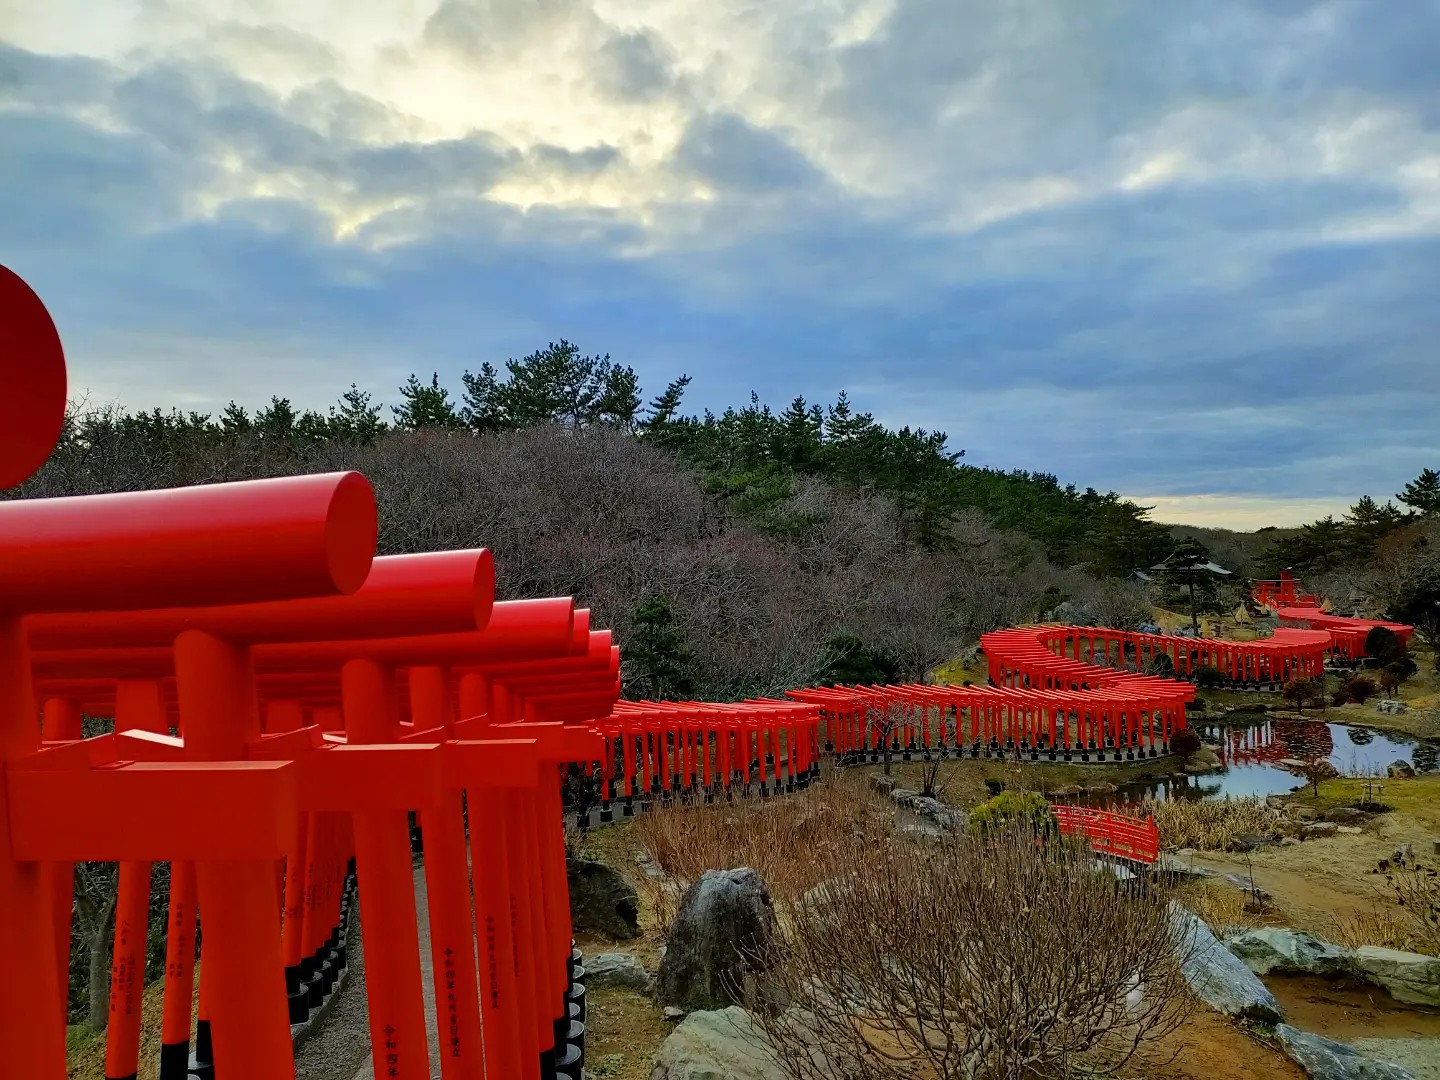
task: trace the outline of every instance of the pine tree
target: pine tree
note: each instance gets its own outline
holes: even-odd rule
[[[683,635],[674,625],[673,614],[668,602],[662,598],[652,597],[639,604],[632,614],[633,634],[622,650],[625,666],[625,689],[629,697],[656,700],[682,700],[693,692],[694,685],[690,670],[693,657],[683,643]]]
[[[1436,470],[1425,468],[1416,479],[1406,484],[1402,493],[1397,495],[1398,500],[1422,514],[1429,514],[1440,511],[1440,474]]]
[[[594,407],[595,417],[599,422],[622,431],[629,432],[635,430],[641,405],[640,387],[638,377],[632,367],[607,363],[600,375],[601,390]]]
[[[432,381],[427,387],[412,373],[400,390],[405,404],[391,407],[397,427],[414,430],[428,428],[453,429],[463,427],[464,422],[449,399],[449,391],[438,384],[438,373],[432,373]]]
[[[380,405],[372,403],[372,394],[360,390],[353,382],[336,405],[331,406],[329,412],[329,426],[333,437],[367,446],[386,430],[387,425],[380,417]]]
[[[293,434],[298,415],[288,398],[272,396],[270,405],[256,413],[254,419],[254,426],[266,439],[281,440],[290,438]]]
[[[478,373],[464,372],[462,378],[465,389],[462,399],[462,417],[467,424],[478,432],[492,432],[504,429],[506,424],[497,369],[488,362],[483,362]]]
[[[249,414],[232,399],[220,414],[220,425],[223,432],[227,435],[236,435],[250,431],[253,426]]]

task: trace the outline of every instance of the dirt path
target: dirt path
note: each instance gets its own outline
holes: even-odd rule
[[[1188,861],[1222,875],[1233,874],[1248,880],[1252,870],[1256,885],[1271,895],[1284,922],[1320,935],[1333,934],[1336,920],[1373,911],[1377,905],[1388,906],[1393,903],[1382,876],[1370,873],[1380,860],[1391,855],[1397,846],[1410,842],[1417,852],[1428,850],[1431,834],[1427,827],[1405,815],[1382,815],[1366,833],[1311,840],[1296,846],[1262,848],[1247,856],[1208,852],[1191,855]]]

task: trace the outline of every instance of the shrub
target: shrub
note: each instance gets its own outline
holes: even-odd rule
[[[1363,677],[1357,677],[1349,680],[1343,686],[1345,698],[1358,704],[1363,704],[1376,692],[1376,685],[1374,681]]]
[[[1167,678],[1175,676],[1175,667],[1172,659],[1167,653],[1157,652],[1145,667],[1145,674]]]
[[[1324,700],[1323,690],[1319,688],[1313,680],[1301,678],[1293,678],[1285,684],[1281,692],[1284,699],[1294,704],[1298,710],[1302,711],[1307,703]]]
[[[1173,753],[1188,757],[1200,750],[1203,745],[1201,738],[1192,730],[1186,728],[1175,732],[1170,739],[1170,747]]]
[[[1404,646],[1399,637],[1387,627],[1376,625],[1367,633],[1364,644],[1365,653],[1379,661],[1382,665],[1397,659],[1404,650]]]
[[[1087,1074],[1110,1075],[1145,1058],[1184,1021],[1191,1003],[1178,962],[1188,945],[1182,925],[1168,917],[1166,893],[1155,888],[1123,888],[1108,871],[1097,869],[1087,845],[1039,838],[1022,823],[991,831],[950,833],[934,845],[865,845],[830,858],[823,899],[781,908],[778,940],[754,966],[762,970],[760,998],[793,1006],[754,1012],[776,1065],[793,1080],[952,1078],[1068,1078],[1083,1065]]]
[[[1226,676],[1219,669],[1209,665],[1200,665],[1193,669],[1191,677],[1198,688],[1205,689],[1214,689],[1222,687],[1227,681]]]
[[[1399,687],[1402,681],[1400,677],[1388,666],[1382,671],[1379,677],[1379,684],[1381,692],[1387,697],[1395,697],[1398,693]]]
[[[1020,823],[1037,832],[1048,832],[1054,827],[1054,815],[1044,797],[1034,792],[1004,791],[972,809],[970,816],[971,827],[978,832],[988,833]]]
[[[1385,665],[1385,670],[1395,672],[1403,682],[1418,673],[1419,667],[1416,661],[1410,656],[1408,652],[1404,652],[1395,659]]]

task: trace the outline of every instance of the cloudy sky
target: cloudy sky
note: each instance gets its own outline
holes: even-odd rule
[[[1390,494],[1440,453],[1440,0],[62,0],[0,0],[0,258],[34,284],[58,318],[77,388],[93,400],[214,410],[230,399],[257,406],[276,393],[321,408],[354,381],[392,401],[406,373],[435,371],[458,389],[460,372],[565,338],[634,366],[651,392],[680,371],[693,375],[689,405],[720,407],[749,396],[830,400],[840,388],[886,422],[944,429],[972,463],[1036,469],[1147,500],[1161,519],[1240,525],[1297,522],[1345,505],[1360,493]]]

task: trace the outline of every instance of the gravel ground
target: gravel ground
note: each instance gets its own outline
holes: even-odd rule
[[[344,988],[339,994],[319,1031],[306,1040],[296,1055],[296,1080],[350,1080],[369,1055],[368,1009],[365,994],[363,945],[358,914],[357,921],[348,940],[348,952],[351,968]]]
[[[414,874],[425,1018],[428,1036],[430,1071],[432,1080],[440,1080],[439,1040],[436,1005],[434,993],[430,930],[428,920],[428,899],[423,869],[417,865]],[[361,1053],[353,1058],[350,1071],[320,1074],[327,1080],[374,1080],[373,1059],[369,1051],[368,1024],[363,999],[357,1010],[358,1024],[357,1035],[351,1042],[358,1041]],[[352,980],[351,987],[358,985]],[[311,1078],[302,1074],[306,1080]]]

